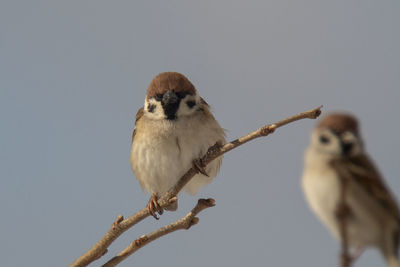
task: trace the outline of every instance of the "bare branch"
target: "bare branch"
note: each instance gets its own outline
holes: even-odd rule
[[[81,267],[86,266],[106,253],[109,245],[124,232],[134,225],[146,218],[150,215],[148,208],[144,208],[123,221],[123,216],[120,215],[113,224],[109,231],[89,250],[71,264],[70,267]],[[256,138],[266,136],[273,132],[278,128],[295,121],[308,118],[313,119],[317,118],[321,113],[322,106],[298,114],[269,125],[264,126],[244,136],[222,146],[217,144],[209,148],[207,152],[200,160],[205,166],[218,157],[231,150]],[[192,177],[198,173],[198,169],[192,167],[187,171],[173,187],[158,200],[159,205],[162,207],[166,207],[176,200],[176,196]]]
[[[278,128],[295,121],[307,118],[314,119],[318,117],[321,113],[322,106],[318,106],[320,107],[304,112],[303,112],[285,119],[269,125],[264,126],[240,138],[230,142],[222,146],[216,144],[208,149],[207,153],[199,160],[205,165],[209,164],[211,161],[237,147],[250,141],[256,138],[266,136],[274,132]],[[168,206],[168,200],[173,197],[177,195],[185,185],[189,182],[192,177],[198,173],[198,170],[193,167],[180,178],[177,184],[166,193],[163,197],[159,199],[158,203],[163,207]]]
[[[167,234],[171,233],[175,231],[184,229],[188,229],[192,226],[198,223],[199,219],[195,217],[198,213],[207,208],[215,206],[215,200],[210,198],[208,199],[199,199],[197,205],[185,216],[179,220],[161,228],[147,235],[143,235],[134,241],[127,247],[116,256],[111,259],[101,267],[110,267],[115,266],[144,246],[153,241]]]

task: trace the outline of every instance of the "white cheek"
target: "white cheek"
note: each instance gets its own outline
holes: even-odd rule
[[[342,154],[342,150],[341,145],[336,137],[335,139],[331,140],[331,142],[327,145],[324,148],[324,150],[332,155],[340,156]],[[323,146],[322,143],[321,146]]]
[[[156,100],[152,98],[148,100],[146,98],[144,106],[145,112],[148,118],[156,119],[158,120],[163,119],[166,117],[160,101],[156,101]],[[154,105],[154,108],[151,113],[148,109],[150,105]]]
[[[195,94],[197,95],[188,95],[184,98],[181,100],[179,108],[177,113],[177,117],[183,116],[187,116],[193,114],[198,108],[199,103],[200,105],[200,99],[199,95]],[[189,108],[189,106],[187,104],[188,101],[193,101],[197,104],[191,108]]]
[[[341,154],[341,146],[339,142],[339,139],[330,132],[328,131],[322,133],[318,131],[312,134],[312,138],[311,145],[314,149],[320,153],[329,155],[334,156],[340,156]],[[320,138],[321,134],[322,134],[329,138],[330,142],[325,144],[320,142]]]

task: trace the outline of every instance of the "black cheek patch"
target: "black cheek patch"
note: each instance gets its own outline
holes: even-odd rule
[[[193,101],[187,101],[186,103],[189,108],[193,108],[194,107],[196,103]]]
[[[330,141],[331,140],[327,137],[323,135],[322,134],[319,138],[319,141],[323,144],[328,144]]]
[[[153,113],[155,108],[156,108],[156,105],[152,104],[148,104],[147,109],[150,113]]]

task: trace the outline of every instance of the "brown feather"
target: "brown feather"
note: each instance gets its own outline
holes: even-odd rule
[[[144,113],[144,109],[143,107],[139,109],[135,117],[135,125],[132,135],[132,143],[136,134],[136,124],[141,117],[142,117]]]
[[[364,155],[356,156],[344,159],[338,159],[332,160],[331,164],[344,179],[352,179],[369,195],[392,216],[400,223],[400,212],[397,204],[393,196],[384,182],[376,168],[368,157]]]
[[[329,128],[340,134],[344,132],[349,131],[353,133],[357,136],[359,136],[359,127],[357,119],[351,115],[346,113],[331,113],[323,118],[317,126],[319,128]]]
[[[146,98],[148,99],[158,94],[162,94],[169,90],[176,92],[180,92],[185,91],[191,94],[195,94],[196,90],[194,86],[184,75],[177,72],[163,72],[154,77],[149,86],[147,91]]]

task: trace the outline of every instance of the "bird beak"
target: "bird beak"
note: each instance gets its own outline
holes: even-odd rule
[[[175,92],[174,92],[170,90],[165,93],[164,94],[162,100],[162,104],[166,106],[173,105],[177,103],[178,102],[178,98]]]
[[[350,151],[351,151],[353,147],[353,143],[351,142],[341,142],[342,152],[343,155],[348,155]]]
[[[175,92],[168,90],[170,91],[165,92],[161,101],[161,104],[163,108],[165,114],[168,120],[175,120],[176,118],[176,113],[179,107],[180,101],[180,100],[176,94]]]

